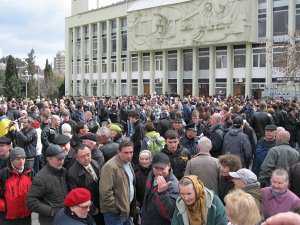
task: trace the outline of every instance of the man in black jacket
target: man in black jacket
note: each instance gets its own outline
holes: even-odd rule
[[[24,118],[19,122],[21,122],[22,128],[21,130],[17,130],[14,134],[16,142],[16,146],[18,146],[24,149],[26,154],[26,167],[32,169],[33,169],[36,154],[37,138],[37,134],[36,130],[32,127],[33,119],[30,117],[26,117],[28,118]]]
[[[222,155],[222,148],[225,132],[225,130],[222,124],[222,116],[218,113],[214,113],[211,117],[209,123],[210,123],[210,127],[208,132],[209,133],[205,135],[209,137],[212,142],[213,146],[211,152],[210,152],[212,156],[217,158],[218,156]]]
[[[83,187],[89,189],[92,195],[93,206],[90,212],[93,216],[95,220],[97,225],[104,225],[104,221],[102,216],[99,210],[100,207],[99,202],[99,186],[100,170],[101,168],[97,161],[92,160],[91,153],[91,149],[87,146],[82,144],[77,147],[76,152],[76,160],[69,170],[67,175],[68,185],[70,190],[77,187]]]
[[[63,166],[65,154],[61,148],[57,145],[51,144],[46,150],[45,154],[47,163],[38,173],[34,178],[31,188],[28,195],[27,203],[28,207],[31,211],[39,214],[39,219],[40,225],[52,225],[53,219],[55,215],[60,209],[64,207],[64,199],[67,193],[67,185],[66,178],[67,172]]]

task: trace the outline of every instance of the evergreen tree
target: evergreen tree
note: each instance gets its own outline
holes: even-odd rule
[[[31,98],[36,98],[38,94],[38,85],[37,80],[34,79],[34,75],[36,74],[35,58],[36,58],[34,54],[36,54],[35,53],[34,49],[31,49],[27,56],[29,56],[25,59],[26,63],[26,66],[29,76],[30,74],[27,87],[28,85],[28,97]]]
[[[17,98],[21,96],[21,84],[20,79],[19,79],[17,70],[15,60],[11,55],[9,55],[7,61],[5,75],[5,96],[9,99],[13,98]]]

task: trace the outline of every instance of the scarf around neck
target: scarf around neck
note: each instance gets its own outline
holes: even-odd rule
[[[205,225],[207,221],[207,213],[206,200],[204,187],[203,182],[199,180],[197,176],[193,175],[189,175],[191,176],[185,176],[184,178],[190,179],[192,181],[196,196],[196,200],[194,204],[190,206],[186,206],[190,225]]]

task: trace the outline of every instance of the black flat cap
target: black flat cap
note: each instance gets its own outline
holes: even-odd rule
[[[185,128],[186,130],[190,130],[197,131],[196,125],[193,123],[191,124],[189,124],[185,126]]]
[[[11,139],[7,137],[3,136],[4,137],[0,137],[0,144],[11,144]]]
[[[70,138],[69,137],[65,135],[59,134],[60,135],[56,135],[54,139],[53,143],[59,145],[64,145],[70,142]]]
[[[273,124],[269,124],[265,126],[265,130],[274,131],[277,129],[277,126]]]
[[[45,153],[46,157],[56,157],[60,159],[61,159],[65,158],[65,154],[63,150],[60,146],[55,144],[52,144],[47,148]]]
[[[81,140],[90,140],[96,142],[97,140],[96,139],[96,135],[92,133],[89,133],[80,137]]]

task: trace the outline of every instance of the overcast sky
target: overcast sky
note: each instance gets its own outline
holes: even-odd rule
[[[33,48],[36,54],[36,62],[43,70],[47,57],[51,63],[57,51],[64,50],[64,33],[65,25],[64,23],[65,17],[70,15],[70,0],[0,0],[0,57],[9,55],[10,54],[16,57],[23,58],[27,57],[27,53]],[[100,5],[107,5],[121,0],[100,0]],[[95,8],[97,0],[90,0],[90,8]]]

